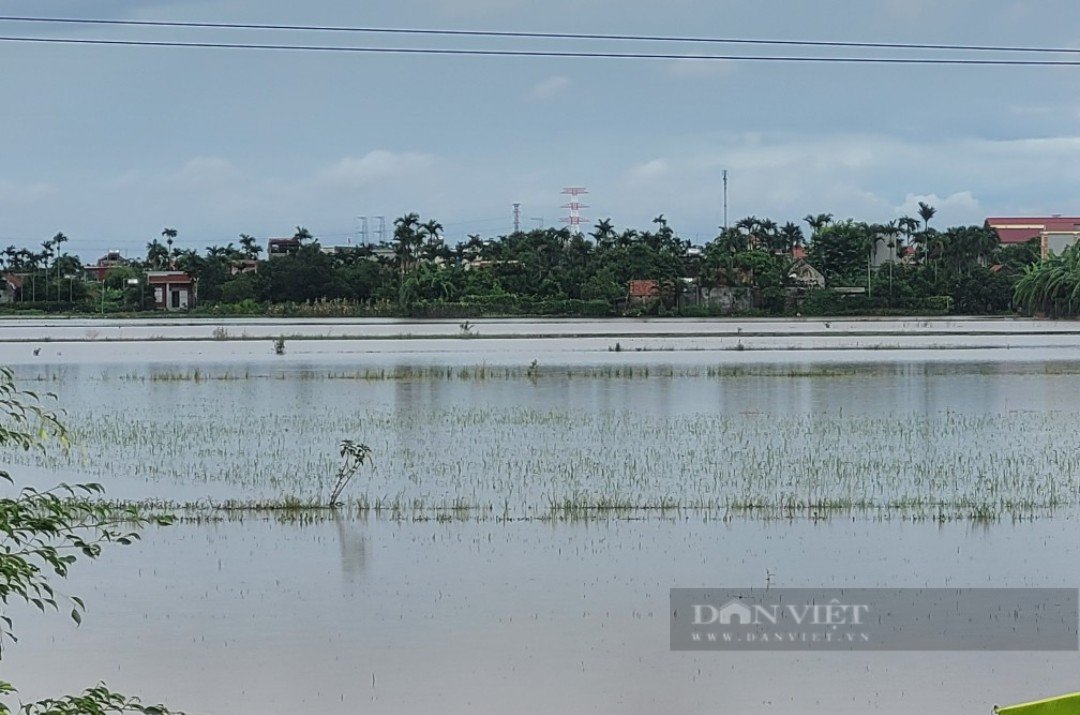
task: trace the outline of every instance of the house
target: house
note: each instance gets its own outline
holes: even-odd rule
[[[463,264],[463,270],[467,271],[491,268],[499,266],[517,266],[522,264],[517,260],[488,260],[474,259],[476,260],[466,261]]]
[[[1048,217],[994,217],[986,219],[984,226],[995,231],[1000,241],[1004,245],[1025,243],[1033,239],[1039,239],[1042,258],[1046,259],[1051,252],[1059,253],[1080,239],[1080,217],[1065,217],[1058,214]]]
[[[395,249],[392,245],[384,243],[378,244],[369,244],[367,247],[370,252],[370,256],[376,260],[380,260],[391,261],[396,257],[396,253]]]
[[[146,275],[148,284],[153,290],[155,308],[172,311],[188,309],[194,307],[196,300],[195,281],[191,276],[181,271],[149,271]]]
[[[267,254],[270,259],[287,255],[295,255],[301,249],[301,243],[299,239],[293,238],[272,238],[268,240]]]
[[[88,277],[92,277],[96,281],[100,283],[104,281],[106,275],[111,268],[121,266],[125,266],[129,264],[128,260],[122,257],[121,252],[114,250],[109,250],[104,257],[99,258],[95,265],[87,265],[83,267]]]
[[[230,276],[235,276],[249,273],[254,274],[258,272],[258,263],[257,259],[243,258],[230,261],[229,268],[229,272]]]
[[[660,300],[661,296],[661,289],[660,282],[656,280],[630,280],[628,286],[627,302],[629,306],[637,306],[650,305]]]
[[[810,288],[821,288],[825,287],[826,281],[824,275],[804,260],[798,260],[793,266],[787,277],[798,286]]]
[[[14,302],[19,296],[22,290],[23,278],[24,277],[10,273],[5,274],[3,283],[0,287],[0,304],[9,303]]]

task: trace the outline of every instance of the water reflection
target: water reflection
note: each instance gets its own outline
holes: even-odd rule
[[[1077,653],[860,653],[682,654],[669,651],[667,600],[670,587],[762,587],[769,572],[774,587],[1054,587],[1080,579],[1076,554],[1078,522],[1069,518],[973,530],[967,524],[935,525],[856,520],[820,524],[686,520],[598,521],[571,524],[413,523],[335,518],[297,523],[247,518],[213,525],[182,525],[148,535],[146,542],[76,573],[69,590],[86,596],[90,611],[80,629],[58,617],[19,617],[20,642],[5,655],[5,676],[26,688],[26,695],[77,689],[98,679],[195,712],[249,714],[376,712],[524,713],[651,712],[676,704],[680,711],[885,713],[989,711],[990,705],[1073,688],[1080,663]],[[356,545],[361,533],[378,542],[378,556],[353,580],[354,557],[343,558],[335,543]]]
[[[364,522],[348,518],[336,511],[332,518],[336,529],[341,558],[341,571],[346,583],[351,586],[356,584],[357,580],[362,577],[367,568],[370,555],[370,548],[367,537],[363,530]]]

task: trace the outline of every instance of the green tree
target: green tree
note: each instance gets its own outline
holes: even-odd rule
[[[810,263],[823,273],[830,282],[850,283],[856,285],[865,283],[865,270],[868,253],[876,236],[869,224],[847,220],[825,226],[817,234],[810,245],[809,254]]]
[[[170,258],[170,249],[156,239],[146,244],[146,266],[155,270],[165,270],[168,266]]]
[[[313,236],[307,228],[302,226],[297,226],[292,239],[294,239],[302,244],[307,241],[313,239]]]
[[[1080,244],[1072,244],[1060,254],[1052,254],[1047,260],[1027,267],[1015,287],[1014,299],[1016,303],[1029,313],[1042,314],[1052,317],[1071,317],[1080,313]]]
[[[920,201],[918,204],[918,213],[924,224],[924,231],[929,231],[929,222],[936,214],[937,210],[932,206],[927,203]]]
[[[170,258],[173,254],[173,247],[175,240],[178,236],[178,231],[174,228],[167,227],[162,230],[161,235],[165,240]]]
[[[258,260],[262,247],[257,242],[255,238],[246,234],[240,234],[239,239],[242,252],[246,258],[253,260]]]
[[[129,545],[138,539],[138,530],[151,524],[168,525],[170,518],[145,516],[134,508],[117,508],[101,500],[103,487],[93,484],[62,484],[43,492],[28,486],[0,497],[0,649],[5,639],[14,640],[14,624],[7,611],[12,602],[23,602],[44,612],[65,611],[77,625],[84,618],[85,604],[78,596],[61,596],[56,583],[66,578],[79,560],[96,560],[108,545]],[[10,368],[0,368],[0,448],[44,452],[50,447],[67,449],[69,434],[54,412],[49,411],[35,393],[18,390]],[[138,713],[162,715],[171,712],[161,705],[145,705],[138,699],[113,692],[102,684],[78,694],[25,703],[15,710],[6,700],[18,692],[12,684],[0,681],[0,715],[10,715],[16,711],[25,715],[88,715],[112,713]],[[15,488],[14,479],[7,471],[0,471],[0,480]]]

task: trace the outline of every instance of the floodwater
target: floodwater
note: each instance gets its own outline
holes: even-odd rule
[[[821,352],[814,360],[860,360],[860,353],[896,352],[895,359],[910,359],[925,351],[953,352],[990,351],[1016,360],[1049,358],[1044,352],[1080,355],[1080,324],[1074,322],[999,319],[673,320],[423,321],[385,319],[351,320],[195,319],[120,321],[85,319],[0,321],[0,343],[6,360],[22,363],[32,357],[89,363],[187,361],[248,361],[266,355],[274,338],[285,337],[289,354],[338,363],[377,362],[387,357],[439,364],[483,361],[493,364],[511,364],[527,355],[546,361],[607,362],[605,353],[617,350],[626,353],[666,352],[670,362],[788,361],[787,353]],[[753,359],[735,353],[754,352]]]
[[[332,339],[287,340],[285,356],[273,355],[269,335],[296,334],[297,325],[254,322],[267,340],[187,339],[222,323],[162,324],[174,339],[109,341],[54,335],[57,320],[0,327],[0,362],[13,365],[24,386],[55,392],[79,444],[67,455],[7,454],[14,476],[38,484],[79,479],[102,481],[114,498],[190,503],[255,503],[323,495],[336,464],[336,441],[349,436],[372,445],[376,464],[348,493],[369,508],[340,515],[206,511],[78,568],[63,590],[86,598],[88,612],[80,628],[61,616],[15,611],[18,643],[4,652],[3,676],[33,698],[101,682],[195,713],[532,713],[679,712],[988,713],[991,707],[1076,690],[1080,653],[675,653],[669,649],[668,594],[672,587],[1076,587],[1080,582],[1080,354],[1068,323],[968,321],[906,325],[901,321],[852,321],[849,332],[896,333],[888,339],[961,340],[956,331],[982,331],[983,348],[867,350],[853,344],[795,351],[722,348],[715,342],[769,331],[769,321],[641,321],[478,324],[507,338],[462,338],[455,323],[408,324],[409,339],[394,321],[320,322],[310,329],[343,331]],[[778,331],[776,339],[814,348],[824,323],[797,339]],[[378,337],[349,337],[372,324]]]

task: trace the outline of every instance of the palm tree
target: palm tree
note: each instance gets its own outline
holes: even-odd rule
[[[886,241],[886,239],[882,234],[886,227],[878,225],[870,225],[865,227],[864,242],[864,248],[867,252],[867,293],[868,297],[872,296],[871,280],[872,272],[872,259],[876,251],[877,243]]]
[[[155,238],[154,240],[146,244],[147,251],[146,258],[147,265],[156,270],[161,270],[166,269],[170,254],[169,249]]]
[[[231,252],[228,247],[223,247],[215,245],[206,247],[206,255],[208,260],[216,260],[228,258]]]
[[[60,301],[60,283],[61,279],[60,272],[60,264],[61,252],[60,247],[62,243],[70,241],[62,232],[59,232],[53,237],[52,242],[56,251],[56,259],[53,263],[57,270],[56,280],[57,290],[57,300]]]
[[[933,206],[921,201],[918,204],[918,213],[924,223],[924,232],[929,230],[928,222],[936,215],[936,210]]]
[[[178,235],[178,231],[176,229],[167,227],[162,230],[161,235],[165,238],[170,254],[174,242]]]
[[[752,250],[758,248],[758,236],[760,224],[760,220],[755,216],[749,216],[739,220],[735,224],[735,228],[743,234],[745,238],[746,250]]]
[[[403,276],[410,268],[416,250],[422,241],[422,237],[419,230],[420,218],[418,214],[411,212],[394,221],[394,237],[395,245],[394,252],[399,264],[399,270]]]
[[[426,241],[422,247],[426,260],[433,260],[437,255],[442,247],[443,240],[440,234],[444,227],[437,221],[433,219],[423,223],[420,227]]]
[[[897,220],[896,224],[898,228],[903,234],[908,245],[917,242],[914,237],[919,227],[919,220],[908,216],[904,216]]]
[[[826,213],[816,215],[808,214],[803,220],[811,227],[814,236],[815,235],[820,232],[823,228],[831,223],[834,215]]]
[[[890,221],[879,227],[879,232],[889,249],[889,288],[890,308],[892,303],[893,289],[894,265],[901,254],[902,243],[899,237],[902,233],[896,221]]]
[[[246,258],[253,260],[258,260],[259,253],[262,251],[262,247],[258,245],[255,238],[246,234],[240,234],[240,245]]]
[[[770,219],[762,219],[758,224],[758,229],[759,239],[764,243],[766,248],[774,251],[780,249],[777,223]]]
[[[805,238],[801,228],[793,222],[789,221],[782,226],[779,234],[783,241],[784,249],[788,252],[794,254],[796,248],[803,246],[805,242]]]
[[[53,254],[53,248],[54,244],[52,240],[47,240],[41,243],[43,250],[42,256],[44,261],[45,283],[45,300],[48,300],[48,285],[49,259]]]
[[[614,226],[610,218],[606,218],[597,222],[591,235],[600,247],[609,247],[614,240],[615,234]]]

